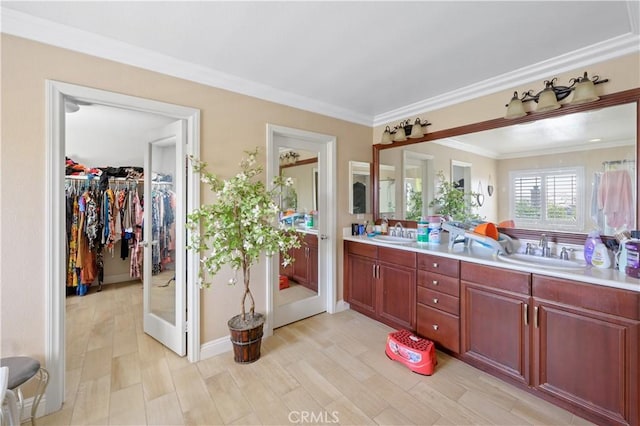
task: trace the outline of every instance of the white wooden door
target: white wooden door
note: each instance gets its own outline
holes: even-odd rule
[[[186,317],[185,216],[186,195],[185,176],[186,159],[185,152],[186,133],[184,120],[178,121],[149,133],[145,158],[144,221],[144,264],[143,273],[144,293],[143,314],[144,332],[148,334],[181,356],[186,355]]]

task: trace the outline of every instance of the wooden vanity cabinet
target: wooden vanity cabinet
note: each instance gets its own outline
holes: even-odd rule
[[[403,328],[415,331],[415,321],[416,303],[415,299],[416,273],[416,253],[384,247],[345,241],[345,300],[350,303],[351,308],[381,322],[397,329]]]
[[[417,333],[421,336],[429,339],[441,346],[455,353],[459,353],[460,347],[460,307],[459,260],[419,253],[417,259],[418,266],[417,277]]]
[[[286,267],[282,267],[282,262],[280,262],[280,274],[286,276],[297,283],[317,292],[318,286],[318,237],[314,234],[304,234],[300,248],[291,249],[291,256],[296,260]]]
[[[460,271],[461,303],[461,343],[460,352],[463,359],[473,365],[486,371],[505,376],[521,384],[528,385],[530,378],[530,348],[529,307],[531,291],[531,274],[466,262],[461,262]]]
[[[533,275],[532,291],[533,297],[533,353],[532,384],[537,391],[562,402],[569,407],[578,408],[577,414],[587,417],[598,424],[640,425],[640,386],[639,382],[640,366],[639,344],[640,336],[640,293],[536,275]]]

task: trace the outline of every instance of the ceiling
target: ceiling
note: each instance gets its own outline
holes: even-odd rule
[[[8,33],[153,70],[366,125],[375,125],[532,81],[543,80],[558,73],[639,50],[638,1],[459,2],[455,1],[404,2],[210,2],[110,2],[2,1],[2,31]]]

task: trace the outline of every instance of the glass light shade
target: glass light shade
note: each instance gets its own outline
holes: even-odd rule
[[[420,120],[421,119],[416,119],[415,123],[413,124],[409,138],[420,138],[424,136],[424,134]]]
[[[392,143],[392,137],[391,132],[389,126],[387,126],[384,131],[382,135],[381,142],[381,144],[388,144]]]
[[[505,116],[506,119],[513,119],[522,117],[526,115],[526,112],[522,100],[518,98],[517,92],[514,92],[514,95],[510,102],[509,102]]]
[[[393,141],[397,142],[406,141],[407,139],[405,131],[403,126],[399,126],[396,130],[395,134],[393,138]]]
[[[555,92],[551,87],[547,87],[540,93],[538,101],[538,105],[535,111],[541,112],[554,110],[560,108],[561,105],[558,103]]]
[[[600,99],[595,90],[595,86],[593,82],[587,77],[585,72],[585,76],[576,84],[573,97],[571,104],[578,104],[590,102],[595,101]]]

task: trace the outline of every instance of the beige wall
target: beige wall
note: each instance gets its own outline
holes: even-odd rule
[[[337,136],[337,235],[341,235],[341,228],[352,223],[352,216],[348,214],[348,160],[370,161],[372,132],[371,128],[148,71],[3,34],[2,39],[2,124],[0,154],[1,176],[0,191],[2,206],[0,224],[1,356],[28,354],[44,360],[45,334],[45,288],[49,284],[45,269],[45,218],[44,214],[46,165],[45,126],[45,80],[50,79],[201,109],[201,157],[218,173],[224,176],[234,174],[244,151],[258,146],[266,148],[266,123],[274,124]],[[202,343],[228,335],[226,320],[239,311],[240,287],[230,287],[225,284],[228,277],[224,273],[215,279],[220,284],[202,292]],[[265,285],[264,268],[262,264],[254,268],[252,278],[258,310],[265,311]],[[342,242],[337,238],[335,243],[338,248],[338,299],[342,299]],[[202,202],[210,202],[211,198],[203,187]]]

